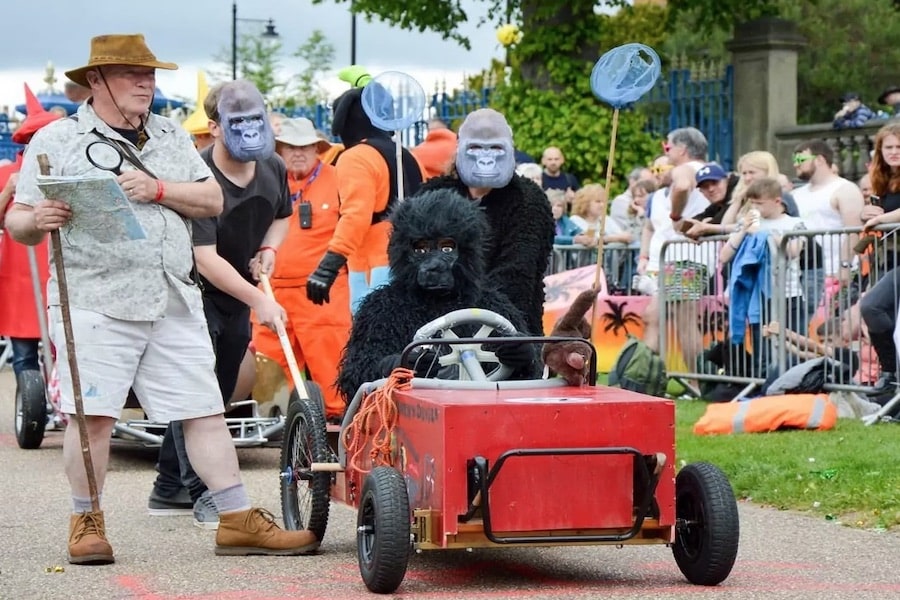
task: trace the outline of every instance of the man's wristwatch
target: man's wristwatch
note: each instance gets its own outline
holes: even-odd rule
[[[840,267],[843,268],[848,269],[852,269],[853,265],[853,263],[849,261],[843,261],[840,263]]]

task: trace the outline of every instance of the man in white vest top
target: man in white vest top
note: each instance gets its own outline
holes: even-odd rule
[[[854,183],[835,174],[832,169],[834,152],[828,143],[822,140],[808,140],[797,145],[793,155],[793,163],[798,178],[809,183],[792,191],[800,216],[808,230],[828,230],[835,231],[848,227],[861,227],[860,215],[864,202],[862,194]],[[822,249],[822,261],[817,264],[808,263],[804,275],[804,294],[807,307],[811,315],[821,303],[825,288],[825,281],[830,278],[844,284],[851,282],[854,255],[853,248],[858,238],[858,234],[816,236],[817,245]]]

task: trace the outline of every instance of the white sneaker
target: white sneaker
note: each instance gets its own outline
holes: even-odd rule
[[[207,490],[198,498],[193,507],[194,525],[200,528],[210,530],[217,530],[219,526],[219,517],[217,508],[209,491]]]

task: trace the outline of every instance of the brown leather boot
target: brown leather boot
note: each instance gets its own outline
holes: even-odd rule
[[[265,509],[254,508],[244,511],[219,514],[219,526],[216,536],[215,554],[225,556],[268,555],[291,556],[313,553],[319,546],[319,542],[312,531],[285,531],[278,527],[272,514]]]
[[[115,562],[112,549],[106,537],[103,511],[97,511],[71,515],[70,521],[68,547],[68,562],[72,564],[110,564]]]

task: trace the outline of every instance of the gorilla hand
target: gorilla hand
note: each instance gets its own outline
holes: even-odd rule
[[[436,376],[441,366],[437,360],[438,356],[436,351],[432,348],[423,346],[419,346],[411,350],[407,356],[407,360],[403,366],[414,371],[416,377],[424,378]],[[400,354],[392,354],[383,358],[380,363],[380,369],[383,376],[386,377],[390,375],[393,370],[401,365]]]
[[[315,271],[309,275],[306,286],[308,299],[319,306],[330,301],[329,296],[330,289],[341,270],[347,262],[347,258],[341,255],[331,251],[327,251],[321,260]]]
[[[516,369],[527,367],[532,364],[536,357],[535,344],[523,343],[498,344],[495,353],[499,362],[506,366]]]

